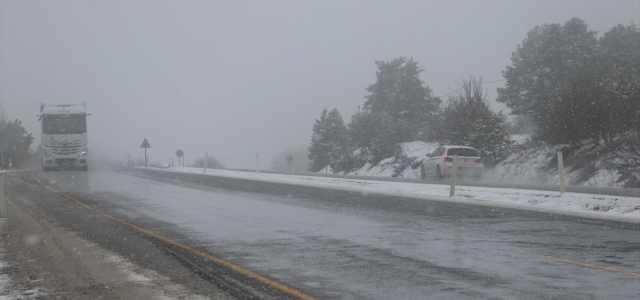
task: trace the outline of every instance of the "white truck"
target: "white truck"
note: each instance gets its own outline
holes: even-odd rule
[[[66,169],[73,168],[78,168],[85,171],[88,171],[88,146],[86,118],[89,114],[86,113],[86,102],[78,103],[41,103],[40,110],[40,116],[42,132],[41,134],[42,156],[42,163],[44,171],[60,168]]]

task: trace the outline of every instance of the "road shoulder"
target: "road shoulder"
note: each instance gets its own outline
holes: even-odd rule
[[[0,270],[0,274],[9,275],[10,285],[4,293],[16,298],[37,299],[200,299],[207,299],[206,297],[195,295],[179,284],[174,283],[168,278],[152,270],[140,267],[127,259],[82,238],[70,230],[42,217],[28,204],[30,200],[25,197],[13,195],[7,203],[8,218],[5,218],[1,234],[4,250],[3,260],[8,266]],[[217,294],[216,299],[227,298]]]

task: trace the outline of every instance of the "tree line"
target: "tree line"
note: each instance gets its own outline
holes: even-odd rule
[[[34,157],[35,153],[30,147],[33,142],[34,138],[31,133],[27,133],[20,120],[10,120],[6,115],[3,108],[0,105],[0,169],[4,170],[13,169],[17,169],[25,165],[28,161]]]
[[[533,140],[552,145],[578,145],[606,143],[617,156],[618,165],[640,168],[640,50],[640,32],[636,25],[616,26],[598,38],[596,31],[589,30],[585,22],[576,17],[562,24],[546,24],[534,27],[512,54],[511,62],[502,73],[506,83],[504,88],[498,88],[496,101],[505,103],[517,120],[527,119],[534,127]],[[374,164],[386,158],[401,155],[399,143],[414,141],[433,142],[471,146],[480,150],[488,165],[496,164],[508,155],[512,144],[507,128],[507,115],[490,109],[482,77],[472,76],[459,80],[451,94],[444,100],[434,96],[428,85],[420,79],[419,74],[424,71],[412,58],[400,57],[387,62],[377,61],[376,82],[368,87],[364,103],[351,118],[350,123],[346,126],[339,111],[325,109],[315,123],[309,149],[310,171],[318,171],[328,166],[336,173],[348,172],[370,163]]]

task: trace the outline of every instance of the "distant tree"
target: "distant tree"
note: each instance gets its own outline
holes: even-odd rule
[[[535,131],[535,125],[529,117],[525,115],[516,115],[512,121],[507,124],[507,128],[510,134],[529,134]]]
[[[480,151],[487,165],[493,165],[505,158],[508,153],[512,141],[506,125],[506,116],[500,112],[496,113],[490,109],[481,77],[472,77],[460,80],[456,91],[452,94],[443,110],[444,121],[443,125],[444,131],[442,143],[469,146],[476,148]]]
[[[125,155],[126,162],[127,162],[126,166],[128,167],[132,167],[133,166],[135,161],[133,157],[130,153],[129,153]]]
[[[16,169],[21,167],[34,155],[30,147],[34,139],[31,133],[27,133],[25,129],[22,125],[22,122],[16,119],[13,121],[8,120],[1,106],[0,109],[0,169],[9,169],[9,164],[11,161],[12,168]]]
[[[333,150],[344,146],[347,141],[347,129],[341,115],[338,110],[335,108],[329,112],[325,108],[322,113],[320,119],[317,119],[313,127],[313,133],[311,143],[308,149],[310,153],[308,157],[310,161],[309,170],[313,172],[319,171],[327,166],[331,164],[331,154]]]
[[[586,87],[592,84],[594,79],[584,75],[597,73],[598,64],[596,59],[597,49],[596,31],[589,30],[585,22],[576,17],[563,24],[547,24],[533,28],[511,56],[512,64],[503,71],[503,75],[507,81],[504,88],[499,88],[497,101],[505,103],[517,115],[529,115],[537,126],[538,136],[550,141],[558,143],[581,139],[577,135],[590,131],[572,132],[576,128],[569,124],[579,124],[586,116],[584,110],[588,109],[597,95],[584,98],[588,92],[583,92]],[[589,92],[599,92],[590,88]]]
[[[602,104],[606,109],[600,122],[605,123],[610,137],[625,133],[631,130],[640,130],[640,28],[633,24],[627,27],[619,25],[606,32],[599,40],[599,50],[602,60],[604,78],[596,83],[603,87]]]
[[[615,138],[612,138],[609,147],[614,155],[610,163],[623,173],[633,172],[640,173],[640,31],[637,26],[633,25],[625,27],[618,25],[604,35],[600,40],[600,44],[607,60],[612,67],[609,71],[607,80],[603,84],[606,88],[604,96],[609,105],[609,110],[606,119]]]
[[[613,141],[612,145],[611,160],[609,161],[609,165],[614,167],[624,173],[631,172],[635,172],[640,176],[640,130],[630,130]]]
[[[399,57],[388,62],[376,61],[378,69],[376,73],[376,82],[369,86],[363,112],[372,114],[376,119],[383,118],[390,121],[386,126],[392,132],[389,137],[393,138],[386,143],[391,144],[429,138],[428,131],[433,114],[436,114],[441,103],[440,99],[432,95],[432,90],[420,79],[419,75],[424,69],[419,67],[417,62],[410,58]]]
[[[207,168],[214,169],[225,169],[226,167],[218,160],[215,157],[211,156],[207,156],[206,159],[207,164]],[[202,157],[197,159],[193,162],[192,166],[196,168],[204,168],[205,161],[205,157]]]
[[[292,165],[295,165],[295,171],[308,171],[309,167],[309,159],[308,157],[309,151],[307,146],[301,146],[297,147],[292,147],[284,149],[277,154],[272,157],[270,169],[276,171],[284,171],[290,169],[287,161],[287,157],[290,156],[293,158],[291,169],[294,169]]]
[[[348,128],[349,146],[342,149],[348,152],[358,149],[370,154],[370,158],[374,161],[378,161],[393,155],[398,143],[408,141],[409,137],[412,133],[410,128],[407,127],[408,122],[396,122],[389,114],[382,112],[376,113],[366,106],[358,111],[352,118]],[[339,153],[346,156],[349,153]]]
[[[397,154],[399,143],[417,140],[434,140],[437,116],[441,100],[433,96],[430,88],[420,79],[419,75],[424,69],[418,67],[418,63],[409,58],[400,57],[388,62],[376,61],[378,69],[376,73],[376,81],[367,88],[368,93],[364,106],[353,115],[348,130],[348,144],[335,153],[332,160],[336,166],[331,167],[345,173],[355,167],[359,167],[368,161],[374,163]]]

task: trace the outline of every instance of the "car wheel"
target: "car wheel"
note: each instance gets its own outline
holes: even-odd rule
[[[425,180],[426,176],[426,173],[424,165],[421,165],[421,171],[420,175],[422,180]]]
[[[444,178],[442,176],[441,170],[439,166],[437,166],[436,169],[436,178],[440,180],[440,179]]]

